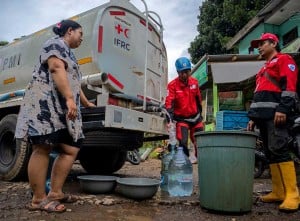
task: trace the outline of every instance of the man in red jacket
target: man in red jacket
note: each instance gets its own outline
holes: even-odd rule
[[[176,123],[176,136],[179,142],[179,145],[183,147],[184,153],[189,157],[188,144],[188,134],[190,129],[190,138],[194,146],[195,150],[195,156],[197,156],[197,147],[194,135],[195,131],[202,131],[203,129],[202,116],[201,95],[198,83],[196,79],[190,76],[191,72],[191,63],[189,59],[185,57],[181,57],[176,60],[175,64],[178,75],[178,77],[171,81],[168,85],[168,94],[166,98],[165,106],[170,116]]]
[[[269,160],[272,179],[272,192],[261,197],[262,202],[281,202],[279,209],[285,211],[293,211],[298,209],[299,203],[299,195],[294,164],[289,152],[288,141],[288,129],[296,102],[296,89],[298,70],[294,60],[290,55],[280,53],[279,40],[276,35],[269,33],[265,33],[258,39],[251,42],[252,48],[258,48],[259,52],[266,61],[265,65],[261,69],[256,76],[256,86],[253,99],[248,115],[251,120],[248,122],[248,129],[253,130],[255,124],[259,128],[265,149],[266,155]]]

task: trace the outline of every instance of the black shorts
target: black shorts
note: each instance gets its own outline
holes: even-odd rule
[[[82,146],[83,139],[80,139],[76,141],[78,142],[74,142],[72,137],[69,133],[67,129],[62,129],[53,133],[45,135],[36,136],[32,136],[28,137],[30,144],[34,145],[43,144],[54,145],[54,146],[61,143],[79,148]]]

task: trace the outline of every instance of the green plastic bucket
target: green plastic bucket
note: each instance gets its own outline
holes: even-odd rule
[[[240,131],[211,131],[209,132],[199,132],[195,134],[198,148],[198,169],[200,202],[200,206],[206,209],[227,212],[247,212],[251,211],[253,200],[252,196],[253,190],[255,157],[254,152],[257,136],[254,132]]]

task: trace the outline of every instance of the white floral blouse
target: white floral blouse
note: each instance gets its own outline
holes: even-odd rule
[[[81,73],[74,54],[66,44],[63,39],[57,36],[50,39],[44,43],[39,59],[38,63],[35,67],[33,72],[32,79],[27,87],[18,117],[17,125],[15,133],[16,138],[21,138],[25,139],[29,136],[34,136],[47,135],[68,127],[67,125],[66,118],[67,108],[65,99],[58,90],[48,69],[47,61],[52,55],[64,61],[70,86],[72,90],[78,110],[77,120],[69,122],[69,131],[75,142],[79,139],[84,138],[82,130],[82,121],[80,111],[80,87],[82,74]]]

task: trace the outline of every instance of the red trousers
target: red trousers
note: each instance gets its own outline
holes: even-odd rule
[[[201,122],[195,124],[191,124],[184,122],[177,122],[176,125],[176,135],[177,139],[179,142],[179,146],[183,147],[183,150],[186,155],[189,156],[188,145],[188,133],[190,130],[190,138],[194,146],[195,157],[196,156],[197,158],[197,146],[196,141],[194,135],[195,132],[203,131],[203,123]]]

